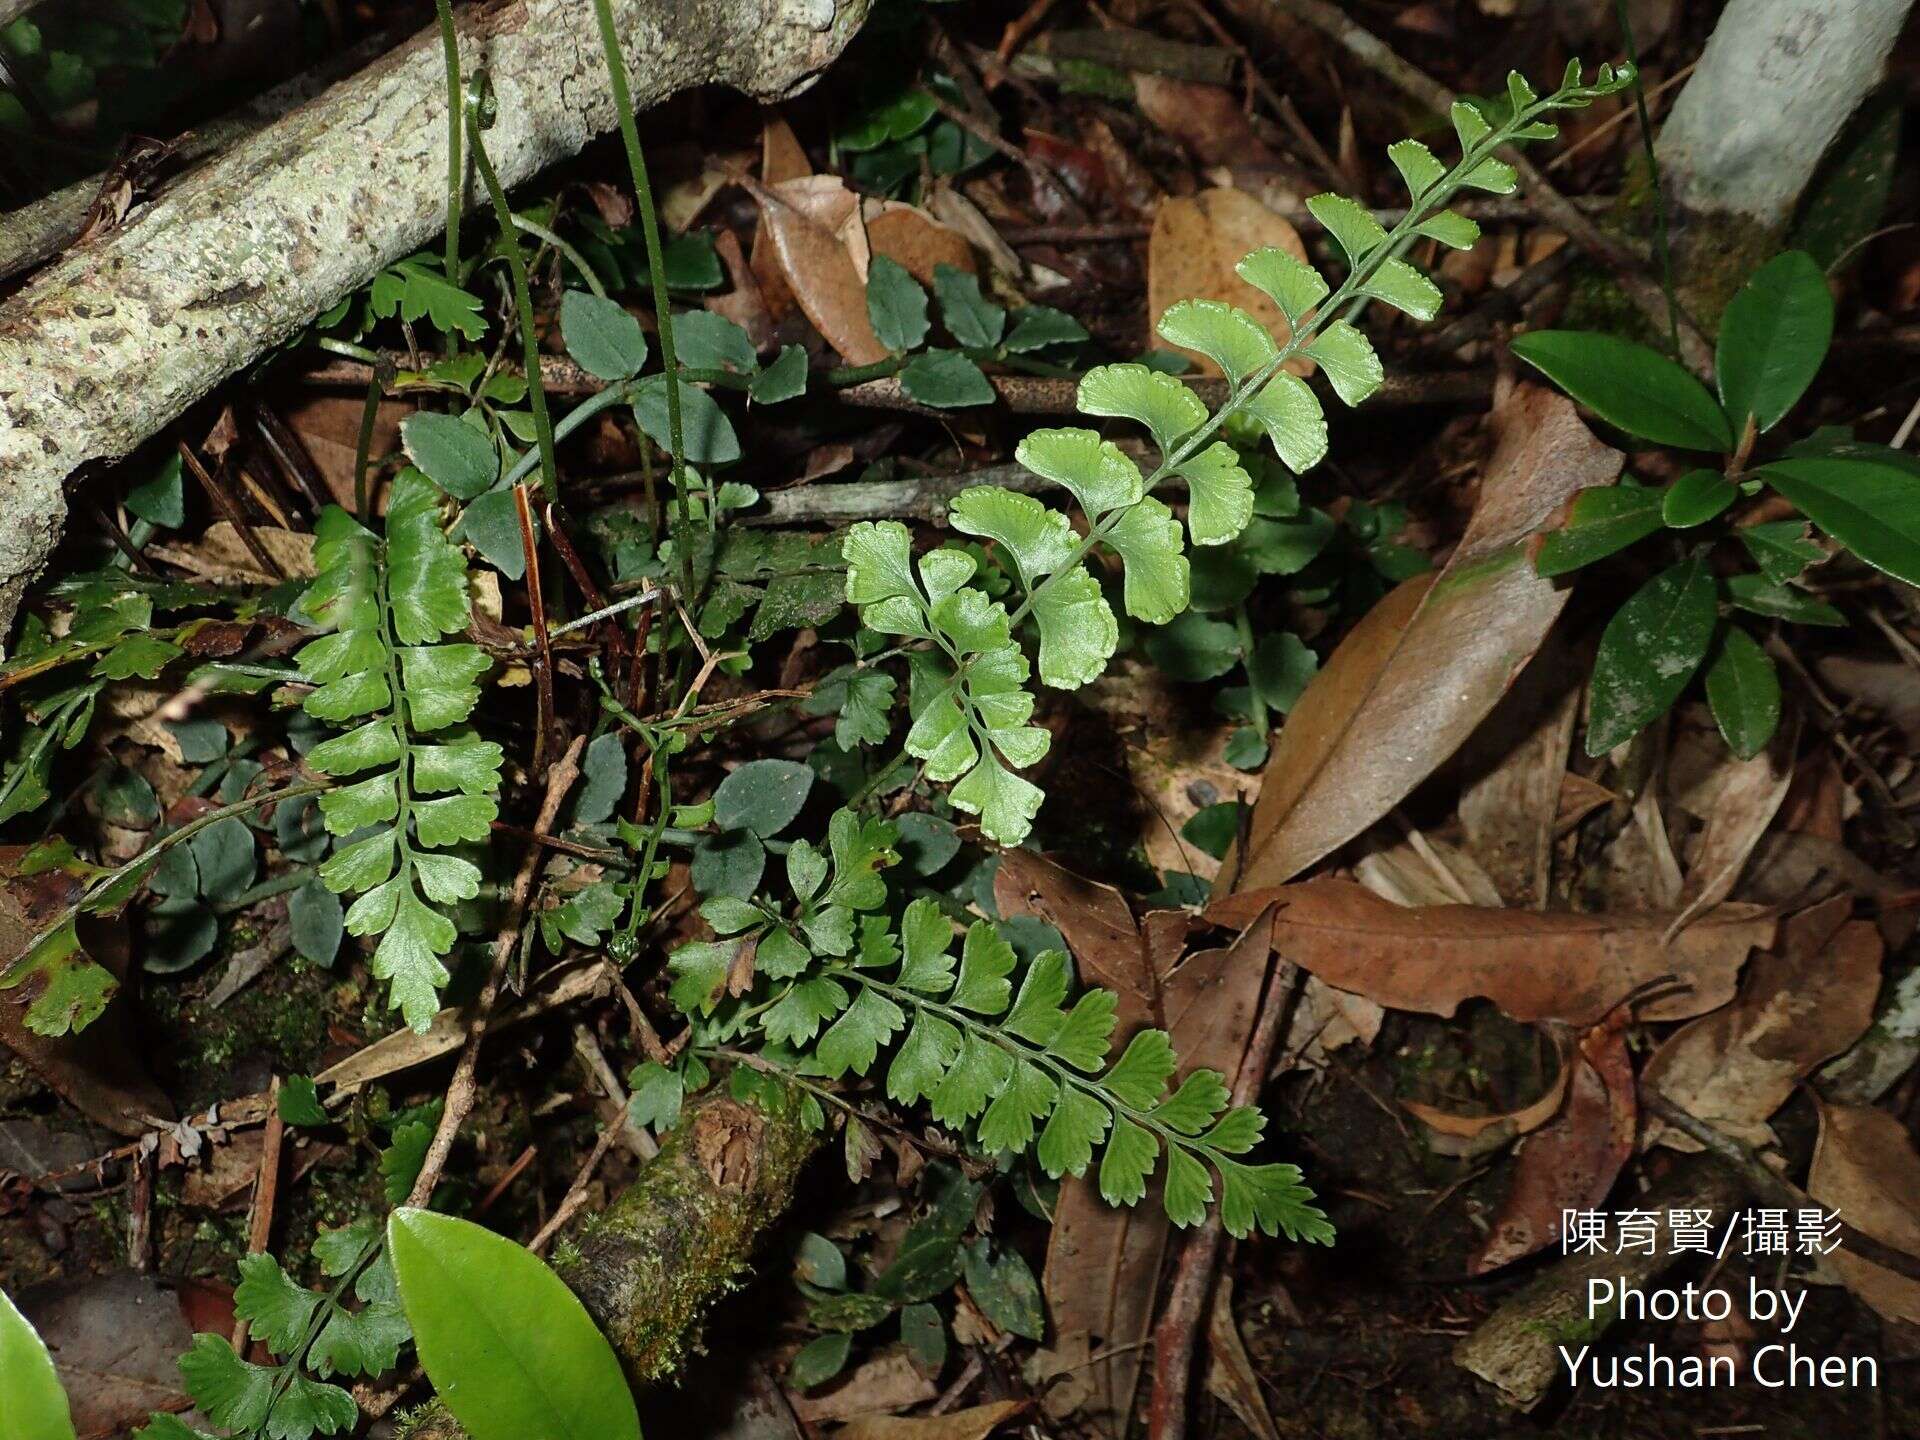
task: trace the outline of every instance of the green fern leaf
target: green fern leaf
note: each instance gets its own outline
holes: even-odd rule
[[[1396,257],[1385,260],[1361,288],[1362,293],[1390,304],[1419,321],[1429,321],[1437,314],[1442,302],[1441,292],[1436,284],[1410,264]]]
[[[1071,491],[1090,519],[1096,520],[1109,511],[1136,503],[1144,494],[1140,470],[1118,447],[1089,429],[1060,429],[1037,430],[1020,442],[1015,457],[1024,468]]]
[[[1195,394],[1176,378],[1139,364],[1116,364],[1093,368],[1083,376],[1077,391],[1077,407],[1086,414],[1134,420],[1146,427],[1163,453],[1172,453],[1180,440],[1207,421],[1207,409]]]
[[[1199,352],[1216,362],[1235,385],[1275,359],[1279,350],[1267,329],[1241,309],[1216,301],[1187,299],[1167,308],[1156,327],[1161,337],[1173,345]]]
[[[1336,392],[1347,405],[1357,407],[1373,394],[1384,381],[1384,372],[1381,363],[1371,344],[1363,334],[1345,321],[1336,321],[1325,329],[1308,347],[1308,352],[1321,366]]]
[[[1323,225],[1341,247],[1352,269],[1359,270],[1374,252],[1388,240],[1387,233],[1368,210],[1349,198],[1331,192],[1310,197],[1306,203],[1309,213]]]
[[[1071,565],[1077,550],[1076,538],[1066,516],[1050,509],[1033,497],[994,486],[976,486],[961,493],[950,506],[950,523],[961,532],[998,542],[1012,558],[1026,586],[1031,589],[1040,578]]]
[[[1319,400],[1301,378],[1282,371],[1245,403],[1244,412],[1263,428],[1280,459],[1297,475],[1311,469],[1324,458],[1328,445],[1327,426]]]
[[[1328,284],[1317,271],[1286,250],[1275,247],[1267,247],[1250,253],[1237,264],[1236,271],[1243,280],[1266,293],[1281,309],[1297,331],[1307,313],[1329,294]]]
[[[1039,630],[1038,673],[1042,682],[1056,688],[1071,689],[1090,683],[1103,673],[1118,643],[1118,624],[1096,581],[1083,565],[1076,565],[1035,596],[1033,611]]]
[[[1150,496],[1128,510],[1105,533],[1104,539],[1125,561],[1124,604],[1129,615],[1153,624],[1165,624],[1187,608],[1189,600],[1189,563],[1184,552],[1180,525],[1165,505]]]
[[[1406,184],[1411,200],[1417,203],[1447,175],[1447,167],[1437,159],[1426,145],[1413,139],[1404,139],[1388,146],[1387,154]]]
[[[1189,484],[1188,530],[1195,545],[1212,546],[1229,542],[1243,531],[1253,515],[1253,485],[1231,445],[1216,441],[1181,464],[1178,471]],[[1259,402],[1257,395],[1248,408]]]

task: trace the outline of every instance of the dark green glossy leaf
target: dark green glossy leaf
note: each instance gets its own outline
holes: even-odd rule
[[[1810,566],[1825,559],[1826,551],[1808,537],[1805,521],[1787,520],[1742,527],[1735,532],[1749,554],[1771,582],[1783,585],[1795,580]]]
[[[648,357],[648,343],[639,321],[615,301],[572,289],[563,296],[560,317],[562,337],[569,355],[583,370],[611,383],[637,375]]]
[[[1737,435],[1751,415],[1761,433],[1770,429],[1791,409],[1817,374],[1831,341],[1835,310],[1824,273],[1810,255],[1798,250],[1785,252],[1761,267],[1727,305],[1717,341],[1716,376],[1723,405]]]
[[[747,830],[763,838],[777,834],[799,814],[815,778],[812,770],[802,763],[775,759],[749,761],[728,774],[714,793],[715,821],[723,830]]]
[[[1813,522],[1865,562],[1910,584],[1920,584],[1920,478],[1892,464],[1839,459],[1786,459],[1760,467],[1762,476]]]
[[[1604,755],[1669,709],[1704,660],[1714,633],[1717,615],[1717,588],[1705,554],[1698,554],[1655,576],[1621,607],[1603,633],[1592,679],[1586,747],[1588,755]]]
[[[408,458],[440,488],[462,500],[471,500],[486,491],[499,476],[499,458],[493,442],[484,431],[453,415],[422,411],[407,418],[402,425],[402,439]]]
[[[1734,443],[1724,412],[1706,388],[1680,365],[1650,348],[1606,334],[1570,331],[1535,331],[1512,340],[1512,352],[1539,369],[1575,399],[1621,430],[1654,442],[1693,450],[1728,451]]]
[[[887,256],[875,256],[870,265],[867,284],[867,308],[875,333],[883,345],[898,354],[913,350],[924,342],[930,325],[927,294],[904,266]]]
[[[907,395],[922,404],[936,408],[961,408],[992,403],[997,394],[978,365],[959,351],[934,349],[915,356],[901,372],[901,386]]]
[[[1573,499],[1566,525],[1544,537],[1536,558],[1536,572],[1546,578],[1568,573],[1616,552],[1659,530],[1663,525],[1664,491],[1635,485],[1621,484],[1582,489]]]
[[[1724,629],[1718,649],[1707,670],[1705,683],[1709,704],[1718,726],[1730,749],[1742,760],[1751,758],[1764,748],[1778,727],[1781,715],[1782,693],[1775,663],[1744,629],[1730,625]]]
[[[1693,470],[1681,476],[1665,493],[1662,505],[1662,518],[1668,527],[1679,529],[1691,528],[1711,520],[1731,505],[1738,495],[1738,488],[1718,471],[1703,468]]]
[[[1845,618],[1839,610],[1791,584],[1779,584],[1763,575],[1747,574],[1728,577],[1724,583],[1728,600],[1736,607],[1753,613],[1796,623],[1830,627],[1845,626]]]

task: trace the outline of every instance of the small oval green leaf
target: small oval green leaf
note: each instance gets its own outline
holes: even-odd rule
[[[1621,430],[1656,443],[1688,449],[1723,452],[1732,449],[1733,438],[1724,412],[1706,388],[1680,365],[1648,347],[1605,334],[1569,331],[1537,331],[1513,339],[1512,352],[1543,372],[1575,399]]]
[[[388,1245],[404,1309],[413,1328],[420,1360],[444,1403],[475,1440],[639,1440],[640,1429],[632,1394],[613,1350],[579,1301],[554,1272],[524,1247],[469,1222],[403,1206],[388,1221]]]
[[[560,315],[562,338],[570,357],[585,371],[610,383],[637,375],[648,355],[648,345],[640,322],[615,301],[580,291],[569,291],[563,296]]]
[[[4,1290],[0,1290],[0,1416],[5,1416],[7,1440],[74,1440],[75,1435],[66,1394],[59,1380],[49,1352],[32,1324],[17,1310]]]
[[[715,822],[724,830],[746,830],[763,838],[776,835],[798,815],[816,778],[811,768],[798,762],[765,758],[743,764],[726,776],[714,792]]]
[[[1751,758],[1765,747],[1779,726],[1781,715],[1782,691],[1774,661],[1744,629],[1729,625],[1723,632],[1718,651],[1707,669],[1705,685],[1710,707],[1717,724],[1730,749],[1742,760]]]
[[[1717,471],[1703,468],[1691,471],[1679,478],[1667,491],[1663,499],[1662,518],[1668,527],[1680,529],[1696,527],[1717,516],[1737,498],[1737,487]]]
[[[1604,755],[1670,708],[1706,656],[1717,622],[1717,590],[1704,551],[1654,576],[1621,607],[1604,630],[1592,679],[1586,749],[1590,756]]]
[[[499,458],[493,442],[483,431],[452,415],[434,412],[421,412],[407,418],[401,426],[403,447],[415,466],[439,487],[459,499],[470,500],[487,490],[499,476]]]
[[[1791,409],[1817,374],[1831,342],[1835,307],[1821,267],[1804,251],[1788,251],[1763,265],[1727,305],[1719,335],[1716,356],[1716,376],[1722,401],[1737,433],[1751,414],[1760,432],[1767,431]]]

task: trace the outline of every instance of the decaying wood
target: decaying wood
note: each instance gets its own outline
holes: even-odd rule
[[[430,30],[235,147],[114,229],[53,264],[0,310],[0,634],[59,538],[67,511],[62,482],[83,462],[122,457],[230,374],[288,339],[322,310],[431,238],[443,223],[446,101],[438,35]],[[615,0],[637,107],[651,106],[687,87],[719,82],[770,100],[802,89],[843,47],[866,14],[868,0]],[[496,0],[459,11],[465,66],[486,64],[499,112],[485,143],[504,183],[515,183],[572,154],[615,123],[614,108],[592,7],[578,0]]]
[[[803,1122],[796,1096],[764,1106],[745,1104],[717,1091],[690,1105],[680,1125],[664,1140],[659,1154],[609,1207],[577,1224],[554,1248],[553,1265],[607,1335],[636,1388],[673,1374],[696,1341],[698,1323],[711,1302],[738,1286],[759,1236],[788,1206],[801,1168],[821,1141]],[[409,1440],[458,1440],[466,1433],[437,1401],[402,1431]]]

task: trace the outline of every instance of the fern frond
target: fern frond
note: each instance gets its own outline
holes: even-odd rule
[[[1388,149],[1413,203],[1391,231],[1350,198],[1327,193],[1307,201],[1348,262],[1338,287],[1299,259],[1275,248],[1255,252],[1237,266],[1240,277],[1269,295],[1288,318],[1291,331],[1283,344],[1242,309],[1202,298],[1169,306],[1157,327],[1163,340],[1213,359],[1229,380],[1228,398],[1214,414],[1180,381],[1136,363],[1101,366],[1082,377],[1077,406],[1087,415],[1143,425],[1161,452],[1158,466],[1144,479],[1126,454],[1089,429],[1038,430],[1021,443],[1016,456],[1029,471],[1070,491],[1087,516],[1084,535],[1041,501],[992,486],[964,490],[949,506],[952,527],[995,544],[1010,559],[1026,596],[1010,613],[967,585],[974,562],[950,547],[923,558],[915,581],[907,532],[899,524],[856,524],[846,537],[847,595],[870,627],[929,644],[933,650],[913,656],[908,749],[936,779],[953,779],[952,803],[979,816],[984,834],[1005,845],[1024,840],[1041,796],[1010,770],[1044,754],[1045,742],[1001,741],[1000,730],[1024,737],[1033,702],[1016,701],[1008,679],[1026,668],[1016,635],[1030,616],[1038,629],[1037,672],[1047,686],[1072,689],[1099,678],[1117,645],[1117,622],[1085,561],[1103,547],[1124,566],[1123,601],[1130,616],[1154,625],[1171,622],[1189,605],[1189,565],[1179,523],[1153,492],[1176,475],[1189,485],[1188,533],[1196,546],[1232,541],[1252,519],[1252,483],[1231,447],[1212,439],[1223,422],[1242,414],[1263,429],[1282,462],[1297,474],[1319,463],[1328,450],[1326,424],[1317,396],[1283,366],[1300,356],[1313,359],[1342,403],[1358,407],[1384,383],[1380,357],[1352,320],[1369,301],[1380,301],[1424,322],[1438,313],[1441,291],[1403,253],[1422,237],[1464,250],[1478,239],[1474,222],[1443,208],[1463,188],[1509,194],[1517,182],[1513,168],[1494,153],[1504,145],[1556,134],[1540,117],[1555,109],[1580,108],[1631,83],[1632,69],[1603,66],[1590,85],[1575,61],[1557,91],[1543,100],[1518,74],[1509,78],[1510,114],[1496,125],[1471,103],[1457,103],[1452,116],[1462,155],[1450,169],[1419,142],[1404,139]],[[998,729],[987,717],[988,700],[1005,721]]]
[[[468,624],[469,604],[465,560],[439,527],[442,493],[422,472],[407,468],[394,482],[382,536],[377,536],[337,507],[329,507],[316,526],[316,577],[302,597],[300,614],[331,631],[302,647],[298,661],[315,686],[303,703],[309,714],[336,724],[359,723],[314,747],[305,758],[314,769],[338,778],[375,772],[329,792],[319,802],[327,830],[346,842],[320,868],[321,879],[334,893],[359,895],[345,915],[350,934],[382,936],[371,963],[375,975],[390,982],[390,1003],[417,1032],[427,1028],[449,975],[442,958],[452,949],[457,929],[443,908],[478,895],[481,871],[469,859],[436,851],[485,839],[496,813],[502,749],[461,727],[479,700],[478,680],[491,664],[476,645],[441,641]]]

